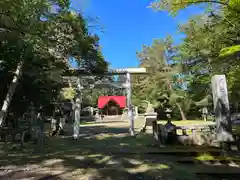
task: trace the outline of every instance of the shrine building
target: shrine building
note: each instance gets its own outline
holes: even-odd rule
[[[122,115],[123,113],[123,111],[126,107],[126,96],[100,96],[98,99],[98,107],[103,114],[107,116]]]

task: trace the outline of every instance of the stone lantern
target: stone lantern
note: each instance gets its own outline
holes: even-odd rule
[[[158,139],[157,121],[157,114],[158,113],[154,112],[154,108],[153,108],[152,104],[148,103],[148,106],[146,110],[145,117],[145,129],[147,125],[148,126],[152,126],[153,134],[156,139]]]

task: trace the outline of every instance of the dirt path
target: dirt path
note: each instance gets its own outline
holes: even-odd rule
[[[181,179],[185,180],[190,179],[197,179],[195,175],[191,173],[191,167],[188,169],[184,166],[176,164],[175,157],[156,154],[146,154],[157,149],[148,145],[154,143],[153,138],[149,135],[139,135],[135,137],[130,137],[128,134],[128,123],[110,123],[108,124],[97,124],[85,125],[81,127],[81,136],[77,141],[67,137],[51,137],[45,144],[44,152],[40,154],[36,154],[33,149],[33,145],[28,145],[23,152],[11,149],[10,145],[5,145],[1,148],[0,157],[0,179],[6,180],[9,179],[33,179],[42,180],[46,179],[51,180],[57,179],[62,180],[68,179],[75,180],[123,180],[128,179],[135,180],[142,179],[146,180],[159,179],[169,180],[167,179]]]

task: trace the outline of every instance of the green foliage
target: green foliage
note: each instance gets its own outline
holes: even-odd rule
[[[188,85],[188,92],[193,101],[196,102],[199,107],[206,105],[212,108],[211,87],[211,76],[215,74],[228,74],[228,80],[230,80],[232,75],[231,71],[232,71],[236,68],[232,68],[239,64],[239,56],[237,52],[231,53],[226,52],[226,54],[219,56],[219,53],[223,47],[224,48],[229,49],[226,47],[234,46],[238,43],[237,39],[239,38],[238,28],[240,27],[240,21],[236,19],[236,13],[229,13],[228,11],[224,11],[220,16],[216,14],[211,14],[209,15],[205,14],[193,17],[185,24],[181,25],[180,28],[181,32],[185,34],[187,38],[184,38],[182,43],[178,46],[179,51],[178,55],[181,60],[183,65],[184,73],[190,77]],[[231,82],[228,87],[230,94],[233,90],[234,92],[238,89],[232,89]],[[236,100],[230,97],[230,102],[234,103]],[[235,77],[237,75],[234,73]]]
[[[163,114],[167,107],[172,106],[172,109],[177,111],[179,116],[181,113],[182,119],[185,119],[184,111],[188,109],[189,105],[183,106],[187,108],[183,109],[182,103],[185,102],[191,103],[190,101],[186,101],[186,94],[182,89],[185,82],[183,76],[181,76],[182,72],[182,67],[180,63],[175,59],[177,50],[172,44],[172,37],[167,37],[162,40],[154,40],[151,46],[144,45],[141,52],[138,52],[138,56],[140,61],[140,66],[146,68],[150,75],[146,76],[139,77],[135,77],[134,81],[133,90],[133,96],[134,102],[138,102],[142,109],[146,107],[147,101],[154,105],[155,109],[162,112]]]
[[[65,86],[59,78],[66,73],[70,66],[69,59],[74,59],[79,65],[87,71],[101,72],[106,70],[108,65],[101,54],[98,44],[99,38],[95,35],[89,34],[87,23],[81,14],[70,10],[70,0],[1,0],[0,5],[0,60],[1,58],[0,69],[1,84],[0,91],[0,105],[5,98],[7,92],[17,66],[21,62],[23,63],[22,74],[21,78],[14,95],[11,105],[11,111],[19,115],[25,112],[31,101],[38,107],[41,105],[49,105],[58,99],[61,88]]]
[[[211,77],[216,74],[226,74],[228,81],[229,97],[231,105],[239,107],[239,90],[240,86],[239,81],[239,47],[240,39],[239,28],[240,30],[239,9],[240,5],[238,0],[226,1],[202,1],[198,0],[194,1],[165,0],[161,1],[155,1],[149,6],[158,11],[167,11],[174,16],[181,10],[193,5],[202,4],[206,10],[203,14],[196,16],[192,16],[187,23],[179,25],[179,32],[186,35],[178,46],[173,46],[172,39],[168,37],[163,40],[154,40],[151,46],[144,45],[142,50],[138,55],[140,62],[140,66],[145,67],[151,75],[147,77],[135,77],[135,87],[134,97],[136,102],[147,101],[152,103],[162,112],[166,107],[170,107],[173,111],[173,116],[178,112],[183,117],[185,115],[191,118],[196,118],[201,115],[200,108],[206,106],[212,109],[212,100]]]
[[[77,93],[75,89],[70,87],[68,88],[62,88],[60,92],[61,99],[65,100],[69,99],[67,100],[71,100],[76,97]]]
[[[164,10],[169,12],[171,15],[175,16],[181,10],[193,5],[204,4],[208,4],[208,6],[204,6],[210,8],[213,10],[215,9],[216,11],[216,7],[214,7],[214,5],[218,5],[222,8],[227,9],[234,12],[239,13],[240,13],[240,7],[239,9],[240,3],[240,1],[238,0],[216,0],[208,0],[210,1],[204,0],[160,0],[156,0],[150,4],[150,7],[158,11]]]
[[[232,19],[229,19],[223,18],[223,21],[232,24],[231,20],[235,19],[237,17],[239,17],[240,11],[240,1],[238,0],[229,0],[231,1],[225,0],[210,1],[198,0],[193,0],[195,1],[189,0],[162,0],[160,1],[158,0],[151,3],[150,7],[158,11],[166,11],[170,13],[171,15],[176,16],[179,11],[193,5],[202,4],[207,5],[205,4],[209,5],[204,7],[208,7],[207,11],[214,12],[218,13],[217,9],[220,8],[220,10],[229,11],[227,12],[234,16],[236,17]],[[231,55],[235,53],[240,51],[239,48],[239,44],[237,45],[232,46],[228,47],[225,47],[219,51],[221,56]],[[219,5],[218,8],[214,5]]]
[[[240,45],[235,45],[225,48],[221,49],[220,54],[220,56],[225,56],[232,55],[236,53],[239,53],[240,51]]]

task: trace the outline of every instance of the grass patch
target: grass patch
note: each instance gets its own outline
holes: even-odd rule
[[[197,160],[201,161],[205,161],[208,160],[206,161],[214,160],[217,158],[209,154],[205,153],[200,155],[194,158]]]
[[[16,165],[19,169],[28,166],[28,172],[33,172],[38,173],[47,177],[53,174],[57,174],[60,179],[78,179],[111,180],[134,179],[144,179],[148,180],[153,179],[197,179],[194,172],[200,169],[200,165],[187,165],[178,163],[176,160],[183,157],[188,158],[208,159],[219,158],[216,154],[220,154],[219,149],[200,148],[186,147],[182,146],[162,147],[157,146],[156,142],[151,134],[140,134],[134,137],[129,136],[128,130],[129,124],[120,123],[98,124],[90,123],[80,126],[80,132],[81,136],[77,141],[71,138],[58,136],[49,138],[45,145],[44,152],[40,154],[33,153],[34,144],[28,143],[23,151],[8,151],[11,149],[10,144],[2,144],[0,154],[0,164],[9,168],[9,165]],[[0,177],[0,179],[17,179],[17,177]],[[35,177],[35,179],[40,179],[40,177]],[[195,123],[197,121],[189,121]],[[208,167],[206,169],[212,169]]]
[[[173,120],[172,123],[178,126],[187,125],[202,125],[214,123],[211,121],[196,120]],[[160,124],[164,124],[167,122],[165,121],[161,121],[163,120],[157,122]]]
[[[205,153],[200,155],[194,158],[197,160],[202,161],[212,161],[216,160],[221,161],[240,161],[240,156],[216,156],[218,157],[214,156],[210,155],[210,154]]]
[[[84,125],[97,124],[95,121],[90,121],[82,120],[80,123],[80,125]]]
[[[173,120],[172,123],[178,126],[193,125],[202,125],[211,124],[214,122],[212,121],[195,120]],[[139,119],[135,120],[134,124],[136,129],[139,129],[143,127],[145,123],[145,119],[143,117],[141,118],[137,118]],[[168,122],[165,120],[161,120],[156,123],[160,124],[165,124]]]

